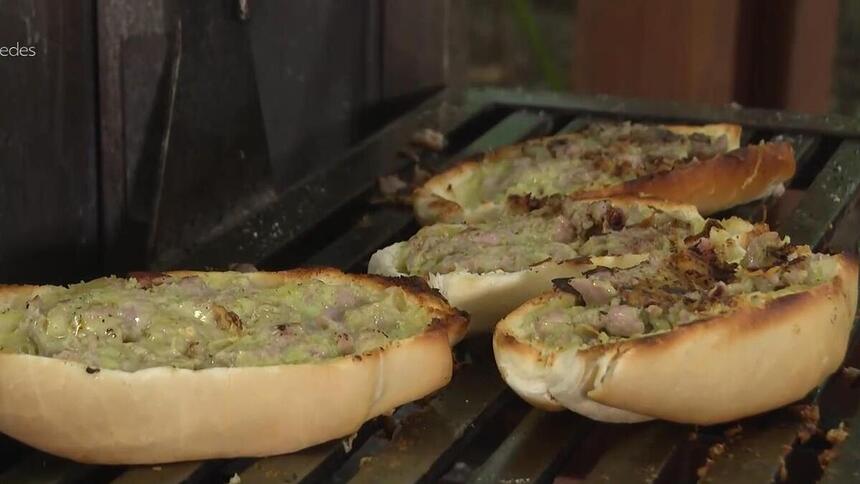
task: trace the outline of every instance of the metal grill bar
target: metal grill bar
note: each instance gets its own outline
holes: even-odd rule
[[[349,481],[356,483],[373,483],[429,481],[438,478],[453,462],[453,458],[460,449],[467,445],[481,424],[502,408],[512,395],[497,373],[492,354],[487,352],[486,339],[465,342],[475,349],[472,353],[472,362],[458,372],[456,377],[448,387],[431,400],[426,410],[409,416],[402,423],[402,428],[388,445],[377,454],[370,456]]]
[[[169,483],[178,483],[185,482],[191,479],[195,474],[200,472],[201,466],[198,462],[182,462],[184,463],[169,464],[157,466],[140,466],[130,468],[116,479],[112,482],[116,484],[147,484],[152,482]]]
[[[615,444],[601,457],[596,466],[584,479],[583,483],[598,482],[642,482],[656,479],[678,443],[688,438],[691,432],[690,427],[660,422],[631,425],[622,432]]]
[[[34,452],[26,457],[16,466],[0,475],[0,482],[28,484],[63,484],[69,482],[81,481],[93,478],[98,472],[104,472],[104,468],[100,469],[96,466],[82,465],[63,459],[39,452]]]
[[[476,470],[469,482],[474,483],[518,482],[542,482],[553,476],[576,445],[584,440],[595,423],[571,412],[548,413],[537,409],[532,409],[516,428],[484,464]]]
[[[522,108],[541,108],[548,111],[570,113],[590,113],[596,116],[609,116],[621,119],[638,119],[664,122],[709,123],[734,123],[757,129],[794,131],[848,138],[860,137],[860,121],[854,118],[835,115],[820,116],[801,113],[779,112],[763,109],[744,108],[732,106],[717,107],[687,104],[680,102],[673,102],[618,98],[606,95],[580,96],[554,92],[521,91],[501,88],[482,88],[469,90],[466,95],[470,103],[500,104]]]
[[[802,204],[782,229],[786,234],[790,235],[794,243],[816,245],[822,240],[851,198],[860,183],[860,141],[845,141],[823,168],[807,192]]]
[[[797,418],[789,415],[784,415],[777,419],[771,419],[766,423],[767,427],[755,427],[744,424],[740,439],[736,442],[727,444],[723,453],[714,460],[702,482],[711,483],[758,483],[769,482],[777,476],[783,460],[791,450],[791,444],[796,438],[803,425]]]

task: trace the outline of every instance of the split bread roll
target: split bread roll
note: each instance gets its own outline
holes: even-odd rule
[[[783,142],[768,143],[739,148],[741,127],[735,125],[721,124],[701,126],[665,126],[622,123],[595,123],[578,132],[532,140],[471,158],[429,179],[414,192],[413,205],[416,216],[422,224],[483,221],[496,216],[509,196],[529,194],[535,198],[559,193],[589,198],[623,195],[645,196],[694,205],[705,215],[782,192],[784,182],[793,176],[795,169],[794,153],[790,144]]]
[[[753,415],[797,401],[835,372],[844,358],[857,304],[858,262],[844,255],[813,254],[806,246],[792,246],[769,229],[733,218],[720,222],[709,221],[706,231],[675,251],[656,255],[643,264],[623,270],[595,270],[580,278],[558,280],[556,290],[526,302],[497,324],[493,342],[496,360],[504,380],[520,395],[535,406],[551,410],[569,409],[598,421],[633,422],[658,418],[676,422],[708,425]]]
[[[552,289],[552,279],[575,275],[597,266],[628,267],[645,260],[650,252],[667,249],[686,237],[700,231],[705,222],[693,206],[629,197],[602,199],[574,200],[560,195],[537,200],[526,196],[509,199],[505,215],[492,221],[469,224],[437,224],[423,228],[407,241],[396,243],[373,254],[367,272],[389,276],[422,276],[454,306],[470,314],[470,334],[489,333],[500,319],[527,300]]]
[[[453,375],[450,345],[462,338],[468,320],[418,280],[392,280],[366,275],[349,275],[333,269],[307,269],[273,273],[226,273],[180,272],[120,279],[111,277],[71,286],[7,286],[0,288],[0,432],[47,452],[81,462],[104,464],[147,464],[200,459],[264,456],[291,452],[356,432],[365,421],[444,387]]]

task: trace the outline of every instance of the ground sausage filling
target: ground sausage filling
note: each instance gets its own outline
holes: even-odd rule
[[[671,170],[697,159],[707,159],[724,153],[729,149],[726,136],[713,137],[700,133],[681,135],[659,126],[627,123],[594,123],[579,132],[525,142],[518,153],[481,165],[458,190],[457,200],[468,209],[486,202],[501,202],[511,195],[530,194],[537,197],[605,187],[653,174]]]
[[[401,273],[424,276],[433,273],[446,273],[461,270],[477,273],[485,273],[500,270],[510,272],[524,270],[534,265],[548,261],[561,262],[581,257],[633,254],[667,250],[678,241],[700,230],[704,221],[700,218],[685,219],[645,203],[622,205],[610,200],[588,201],[574,201],[558,195],[538,201],[525,197],[512,200],[509,214],[492,221],[470,224],[437,224],[423,228],[403,245],[397,267]]]
[[[810,252],[808,246],[793,246],[762,224],[753,225],[736,218],[720,222],[710,221],[702,233],[688,237],[684,243],[671,251],[655,254],[645,262],[628,269],[596,269],[578,278],[556,280],[556,297],[527,315],[519,330],[523,339],[554,349],[591,345],[670,330],[679,326],[726,314],[741,306],[761,307],[769,301],[825,283],[835,277],[838,269],[835,257]]]
[[[370,288],[354,284],[325,282],[313,278],[280,282],[251,274],[229,273],[205,273],[200,275],[181,277],[164,276],[156,280],[104,278],[67,287],[43,286],[26,303],[0,305],[0,352],[32,354],[80,362],[92,367],[130,371],[159,366],[194,369],[217,367],[258,366],[303,363],[365,352],[422,332],[432,322],[430,312],[408,301],[405,291],[399,287]]]

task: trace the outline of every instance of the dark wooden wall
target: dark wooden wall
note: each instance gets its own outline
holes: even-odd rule
[[[609,2],[598,0],[579,0],[575,21],[574,58],[572,70],[573,88],[581,92],[681,100],[711,104],[738,102],[744,105],[821,113],[829,110],[839,5],[838,0],[697,0],[632,0],[621,2]]]
[[[0,58],[0,199],[0,281],[66,281],[98,274],[144,267],[156,252],[174,250],[263,204],[284,188],[337,159],[341,153],[421,98],[429,89],[446,84],[448,73],[456,70],[446,50],[451,26],[451,1],[432,2],[410,9],[395,1],[342,2],[334,0],[265,1],[95,0],[52,2],[45,0],[0,0],[0,45],[33,42],[40,54],[33,58]]]
[[[0,57],[0,282],[52,282],[87,276],[97,272],[99,243],[98,222],[97,148],[95,123],[97,111],[94,54],[93,1],[57,2],[46,0],[0,0],[0,47],[18,45],[35,47],[37,55],[30,57]]]

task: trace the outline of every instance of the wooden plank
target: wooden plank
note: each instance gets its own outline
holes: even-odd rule
[[[97,5],[98,59],[100,170],[102,175],[100,185],[102,224],[101,231],[108,258],[115,256],[112,251],[119,243],[120,230],[126,211],[128,175],[134,173],[134,160],[126,162],[129,155],[136,157],[141,154],[142,145],[137,149],[135,143],[144,133],[126,133],[126,117],[134,118],[138,126],[145,125],[150,110],[142,107],[130,113],[124,110],[125,97],[123,72],[124,44],[129,38],[150,38],[165,37],[165,29],[168,24],[165,1],[161,0],[100,0]],[[153,86],[147,86],[140,89],[145,93]],[[127,93],[140,98],[140,93]],[[131,141],[131,146],[127,146],[127,140]]]
[[[814,113],[827,113],[830,109],[835,53],[836,55],[839,9],[839,0],[795,0],[791,22],[792,35],[790,40],[788,62],[788,71],[785,77],[785,99],[783,104],[778,107],[795,111]]]
[[[574,29],[576,60],[572,73],[575,89],[582,92],[662,99],[687,100],[713,104],[724,104],[733,101],[737,29],[739,5],[737,1],[708,0],[691,3],[684,0],[637,0],[628,2],[621,8],[611,2],[596,0],[581,0],[577,6]],[[624,52],[624,55],[606,55],[606,52]]]
[[[448,64],[450,44],[449,31],[451,0],[428,2],[406,2],[382,0],[382,46],[382,88],[383,98],[392,98],[413,94],[422,88],[445,85],[453,67]]]

